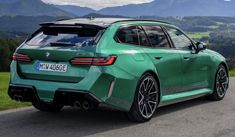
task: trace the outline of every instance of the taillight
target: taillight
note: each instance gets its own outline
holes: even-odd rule
[[[70,60],[70,63],[74,65],[90,65],[103,66],[110,65],[114,64],[115,60],[116,62],[117,56],[111,55],[113,56],[105,57],[96,57],[92,58],[80,57],[74,58]]]
[[[26,62],[30,62],[32,60],[27,56],[29,55],[15,53],[13,55],[13,60],[16,61]]]

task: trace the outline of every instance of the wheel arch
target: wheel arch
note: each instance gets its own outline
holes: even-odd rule
[[[230,80],[229,77],[229,68],[226,62],[221,62],[220,65],[223,65],[225,68],[228,76],[228,80]],[[229,87],[229,82],[228,85]],[[218,67],[219,67],[219,66],[218,65]]]
[[[215,84],[216,76],[218,69],[222,64],[223,68],[224,66],[226,70],[226,72],[229,76],[229,68],[226,62],[222,61],[218,63],[213,67],[215,67],[214,72],[213,71],[211,79],[214,79],[212,80],[211,81],[211,86],[209,87],[213,90],[212,91],[216,90],[213,88],[215,88]]]
[[[155,71],[151,70],[148,70],[144,72],[141,76],[141,77],[148,73],[154,76],[155,79],[158,85],[158,89],[159,87],[158,91],[159,89],[159,102],[157,103],[160,103],[162,98],[162,96],[161,83],[159,77]]]
[[[229,73],[229,68],[227,64],[228,63],[222,62],[221,62],[218,67],[221,65],[223,65],[225,68],[228,75]]]

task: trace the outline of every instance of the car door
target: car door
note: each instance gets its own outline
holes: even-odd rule
[[[171,49],[171,45],[169,42],[169,40],[162,29],[162,27],[157,25],[142,25],[142,27],[146,34],[149,42],[149,46],[142,46],[146,54],[150,57],[156,68],[160,81],[162,93],[163,95],[167,95],[175,93],[181,91],[182,82],[181,73],[181,57],[177,50],[173,50]]]
[[[210,67],[208,62],[210,62],[210,59],[207,54],[202,51],[198,53],[194,50],[196,50],[195,45],[191,39],[186,36],[183,32],[175,28],[167,27],[165,27],[173,43],[175,48],[181,56],[182,67],[181,72],[183,80],[183,91],[189,91],[197,89],[205,88],[209,86],[209,79],[208,81],[209,75]]]

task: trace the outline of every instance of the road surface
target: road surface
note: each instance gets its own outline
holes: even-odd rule
[[[235,78],[230,78],[230,88],[224,100],[219,102],[208,101],[202,98],[197,99],[164,107],[159,109],[152,120],[149,122],[140,124],[129,122],[122,112],[106,110],[86,111],[81,111],[76,109],[66,108],[60,113],[43,113],[36,110],[31,107],[18,110],[13,110],[0,112],[0,136],[3,137],[77,137],[81,136],[102,137],[176,137],[235,137]]]

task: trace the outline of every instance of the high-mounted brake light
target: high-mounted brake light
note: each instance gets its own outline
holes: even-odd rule
[[[29,55],[15,53],[13,55],[13,60],[16,61],[26,62],[30,62],[32,60],[27,56]]]
[[[113,56],[105,57],[107,58],[103,57],[98,57],[90,58],[80,57],[74,58],[70,60],[70,63],[74,65],[90,65],[103,66],[110,65],[114,64],[115,60],[116,62],[117,56],[111,55]]]

